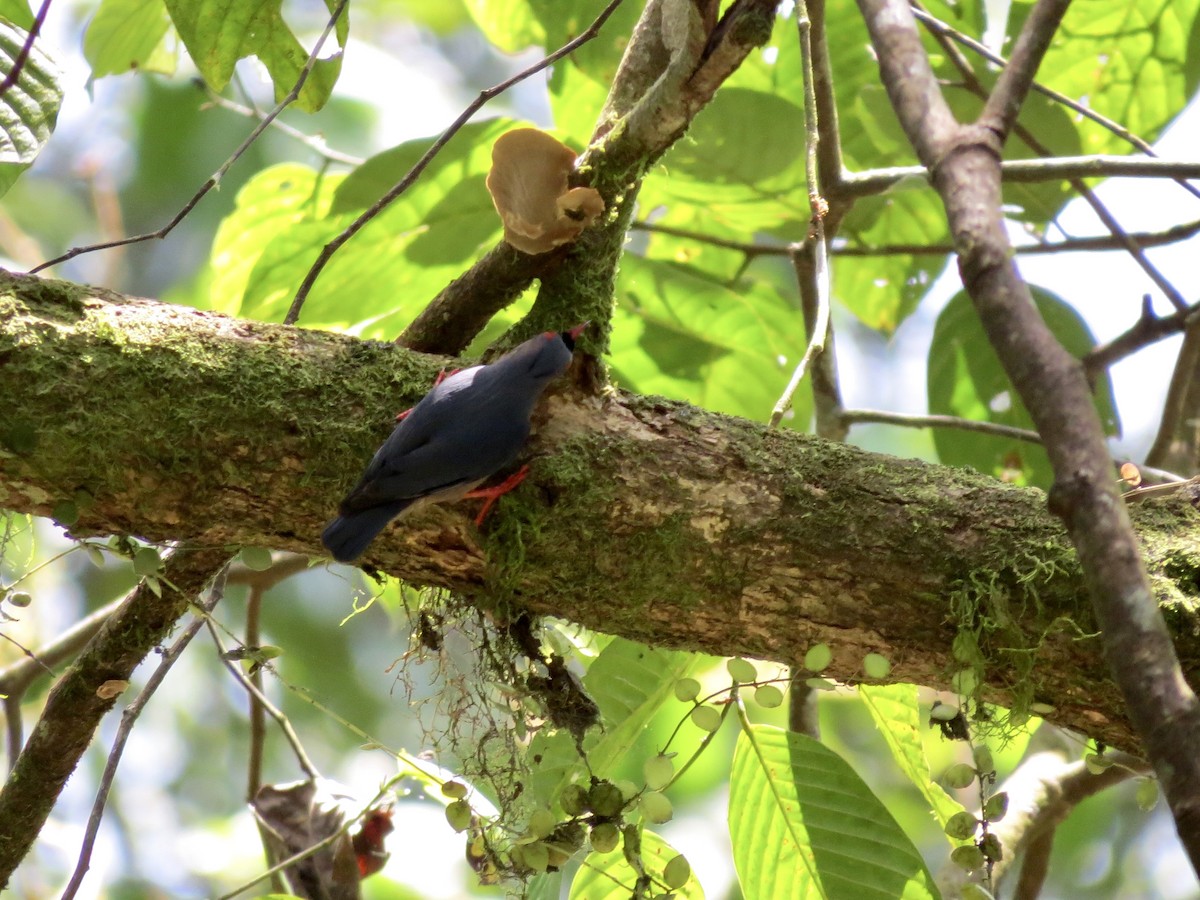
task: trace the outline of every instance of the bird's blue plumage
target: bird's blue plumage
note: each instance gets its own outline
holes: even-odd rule
[[[342,502],[339,515],[325,530],[321,540],[337,561],[348,562],[357,558],[394,517],[419,501],[433,502],[456,499],[516,459],[529,434],[531,413],[544,388],[567,368],[571,358],[574,334],[568,332],[535,336],[490,365],[472,367],[452,374],[431,390],[396,427],[371,460],[359,481]]]

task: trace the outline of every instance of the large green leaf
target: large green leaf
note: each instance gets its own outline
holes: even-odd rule
[[[858,900],[938,897],[933,880],[919,853],[884,806],[843,759],[808,736],[756,724],[739,737],[730,781],[729,824],[735,864],[745,900],[797,900],[811,898]]]
[[[598,16],[610,0],[573,0],[569,4],[556,0],[467,0],[467,8],[482,31],[496,46],[508,53],[516,53],[537,46],[551,53],[581,34]],[[627,2],[620,5],[603,25],[599,34],[571,54],[572,63],[593,78],[611,85],[630,34],[645,4]],[[593,112],[594,117],[600,112],[598,106]]]
[[[622,261],[611,345],[614,377],[623,387],[643,393],[657,393],[719,411],[765,421],[786,384],[792,368],[801,357],[806,345],[802,315],[770,285],[748,279],[733,286],[682,264],[628,255]],[[804,392],[798,392],[795,423],[806,428],[811,407]]]
[[[162,0],[103,0],[88,26],[84,38],[84,54],[91,66],[93,79],[134,70],[159,72],[169,74],[175,71],[177,56],[164,42],[172,22]]]
[[[636,895],[635,890],[638,880],[638,874],[629,863],[621,849],[604,854],[591,852],[584,860],[571,885],[569,900],[627,900]],[[662,875],[665,865],[680,854],[656,833],[642,830],[640,841],[640,856],[645,871],[658,885],[656,896],[668,893],[679,900],[704,900],[704,892],[693,871],[686,883],[670,892],[662,889]]]
[[[866,325],[889,335],[913,311],[948,263],[949,255],[913,254],[898,253],[867,258],[846,256],[834,256],[832,288],[834,297],[854,313]],[[926,246],[949,242],[948,230],[942,204],[934,192],[923,185],[900,185],[885,194],[860,199],[846,219],[841,233],[855,246],[880,247],[891,244]]]
[[[726,88],[697,116],[686,138],[679,141],[665,156],[662,165],[645,184],[638,201],[648,209],[680,203],[702,208],[709,220],[741,230],[746,235],[787,225],[796,239],[803,238],[809,216],[803,152],[803,113],[800,107],[771,93],[743,88]]]
[[[41,48],[40,42],[34,42],[17,79],[0,97],[0,195],[6,193],[18,176],[33,163],[53,131],[62,100],[61,75],[57,67]],[[11,73],[27,37],[27,32],[5,21],[0,20],[0,72]]]
[[[248,56],[257,56],[267,68],[274,84],[276,99],[280,100],[293,88],[309,55],[283,20],[281,9],[282,0],[163,0],[186,48],[209,86],[220,92],[228,84],[237,61]],[[297,107],[310,112],[320,109],[328,99],[340,71],[342,55],[340,49],[332,54],[326,46],[323,58],[316,62],[296,101]],[[344,10],[335,29],[338,46],[344,46],[348,30],[348,13]],[[325,5],[331,9],[337,4],[328,0]]]
[[[31,28],[35,19],[29,5],[28,0],[0,0],[0,17],[21,28],[27,30]]]
[[[322,176],[316,171],[299,163],[285,163],[261,171],[248,182],[238,194],[234,211],[222,221],[215,237],[209,265],[213,275],[207,295],[210,308],[231,314],[257,312],[266,319],[280,310],[259,299],[259,307],[253,307],[245,302],[247,286],[258,262],[266,248],[296,225],[321,219],[329,208],[333,192],[342,176]]]
[[[1168,124],[1183,110],[1200,80],[1200,35],[1197,22],[1200,0],[1089,0],[1071,5],[1038,71],[1038,80],[1110,118],[1147,141],[1154,141]],[[1130,151],[1129,144],[1104,127],[1083,119],[1079,125],[1084,153],[1122,153]],[[1013,0],[1007,33],[1014,37],[1025,22],[1034,0]]]
[[[952,815],[964,810],[963,806],[954,799],[931,777],[921,738],[922,726],[916,685],[908,684],[860,685],[858,689],[859,698],[869,712],[899,767],[909,778],[925,799],[940,826],[944,827]]]
[[[957,293],[938,317],[930,347],[927,380],[929,412],[1032,429],[1033,422],[1002,368],[965,291]],[[1021,482],[1049,486],[1054,476],[1044,450],[1036,444],[956,429],[934,429],[933,437],[941,462],[952,465],[968,465],[986,473]],[[1047,290],[1031,286],[1033,298],[1042,317],[1060,342],[1072,353],[1082,357],[1095,343],[1087,324],[1069,304]],[[1106,373],[1097,379],[1095,401],[1107,434],[1119,434],[1119,425],[1110,376]]]
[[[406,192],[338,251],[323,271],[303,309],[301,319],[304,325],[348,328],[365,336],[393,339],[403,326],[500,234],[500,223],[484,185],[492,142],[513,124],[507,119],[468,125],[444,149]],[[325,244],[400,179],[433,142],[429,138],[406,143],[373,157],[345,178],[324,178],[317,194],[318,174],[299,166],[279,167],[258,175],[239,196],[237,209],[221,225],[211,264],[221,275],[215,288],[218,309],[268,322],[281,320],[303,278]]]

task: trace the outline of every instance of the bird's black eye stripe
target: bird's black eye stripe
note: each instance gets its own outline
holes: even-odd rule
[[[569,332],[561,332],[559,336],[562,338],[568,350],[573,351],[575,346],[575,340]]]

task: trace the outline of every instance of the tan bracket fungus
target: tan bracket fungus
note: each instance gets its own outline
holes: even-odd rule
[[[568,179],[576,160],[575,152],[550,135],[535,128],[522,128],[505,133],[493,144],[493,166],[485,182],[504,226],[504,240],[521,252],[532,255],[544,253],[576,239],[605,209],[604,201],[593,187],[568,188]]]

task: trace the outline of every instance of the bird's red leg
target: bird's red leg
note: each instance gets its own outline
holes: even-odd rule
[[[461,371],[461,369],[455,369],[448,372],[443,368],[435,379],[433,387],[437,386],[447,377]],[[412,412],[411,408],[403,411],[396,414],[395,419],[397,423],[406,418]]]
[[[519,470],[499,484],[489,488],[483,488],[472,490],[464,495],[464,499],[473,499],[484,498],[485,502],[475,520],[476,526],[480,526],[488,513],[499,497],[515,489],[525,478],[529,471],[528,465],[524,465]]]

